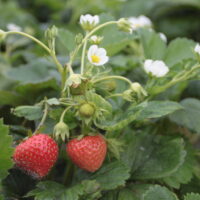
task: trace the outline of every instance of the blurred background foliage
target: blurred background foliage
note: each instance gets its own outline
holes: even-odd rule
[[[64,64],[68,60],[69,52],[73,50],[75,46],[74,38],[77,33],[82,31],[79,25],[79,19],[80,15],[88,13],[93,14],[99,14],[102,21],[124,17],[145,15],[153,21],[154,29],[158,32],[162,32],[168,37],[168,44],[172,40],[178,37],[186,37],[195,40],[196,42],[200,41],[200,0],[56,0],[0,0],[0,29],[7,30],[7,25],[12,23],[22,28],[22,30],[36,37],[45,42],[44,35],[46,28],[56,25],[59,29],[59,33],[57,39],[57,52],[59,60]],[[27,129],[34,128],[33,122],[25,119],[16,117],[10,112],[13,107],[24,104],[27,105],[32,105],[45,98],[58,97],[59,88],[58,84],[60,80],[59,75],[54,65],[42,49],[29,40],[19,36],[11,36],[6,39],[6,41],[0,44],[0,118],[3,117],[5,123],[10,125],[10,131],[15,140],[22,138],[27,134]],[[102,45],[108,52],[109,56],[112,56],[108,65],[114,74],[124,75],[133,81],[145,82],[146,77],[143,71],[137,66],[141,66],[141,61],[138,55],[141,53],[127,47],[131,40],[135,39],[137,35],[131,35],[117,31],[116,28],[110,27],[100,32],[106,37]],[[200,81],[194,81],[179,83],[156,98],[180,101],[186,108],[189,103],[183,100],[188,97],[194,97],[200,100]],[[168,50],[171,54],[177,54],[177,62],[194,57],[191,50],[195,45],[194,41],[184,40],[175,40]],[[166,124],[174,125],[173,122],[181,125],[184,121],[185,127],[198,133],[200,132],[198,113],[195,122],[197,126],[191,127],[191,123],[187,124],[184,120],[190,118],[193,121],[194,112],[199,108],[200,103],[192,101],[194,108],[190,110],[190,104],[188,107],[189,113],[180,113],[181,120],[177,121],[177,116],[171,116],[171,121],[167,120]],[[155,49],[147,48],[145,53],[151,56],[160,56],[159,52],[166,50],[166,44],[159,38],[158,34],[148,31],[144,32],[143,37],[151,40],[146,45],[153,43]],[[20,188],[16,191],[11,186],[7,186],[9,195],[16,197],[16,195],[23,196],[32,186],[25,184]],[[17,185],[17,183],[22,181],[15,177],[21,172],[16,173],[11,170],[9,177],[5,180],[4,184],[9,185],[11,179],[12,185]],[[194,192],[195,186],[191,189],[186,185],[183,191]],[[51,119],[48,123],[50,132],[54,124]],[[124,85],[120,83],[118,90],[123,89]],[[75,61],[74,67],[75,71],[79,63]],[[29,181],[29,177],[24,176],[25,183]],[[121,101],[116,103],[116,107],[120,107]],[[166,129],[165,132],[172,132]],[[161,127],[164,127],[161,121]]]
[[[36,37],[45,42],[44,31],[49,27],[56,25],[59,29],[59,33],[57,39],[57,52],[59,60],[64,64],[68,60],[69,52],[73,50],[75,46],[74,38],[77,33],[82,31],[79,25],[79,19],[80,15],[88,13],[100,15],[102,21],[134,16],[145,15],[152,20],[154,28],[157,32],[162,32],[168,37],[168,44],[172,40],[178,37],[185,37],[190,38],[196,41],[200,41],[200,36],[199,32],[200,28],[200,0],[108,0],[37,0],[33,1],[21,0],[0,0],[0,29],[7,30],[7,25],[11,23],[15,24],[20,27],[24,31]],[[15,119],[9,112],[11,107],[23,104],[33,104],[42,99],[46,96],[50,98],[56,96],[58,92],[59,75],[50,59],[42,49],[29,40],[20,36],[11,36],[6,39],[6,41],[0,44],[0,117],[4,117],[7,124],[19,124],[19,119]],[[146,78],[142,70],[137,68],[141,63],[141,59],[137,57],[141,52],[134,51],[129,47],[127,47],[131,40],[137,38],[136,34],[130,35],[119,32],[115,27],[109,27],[101,32],[105,39],[101,45],[108,51],[109,56],[112,56],[109,63],[113,73],[126,76],[134,81],[144,82]],[[188,83],[182,83],[160,95],[159,98],[169,99],[178,101],[186,97],[191,97],[200,98],[200,81],[193,81]],[[164,47],[158,36],[153,34],[152,37],[156,37],[154,43],[160,48],[159,44]],[[182,56],[190,57],[190,54],[186,55],[190,50],[183,52]],[[185,51],[188,43],[188,48],[193,43],[189,41],[185,43]],[[76,69],[79,63],[76,61],[73,67]],[[160,49],[155,49],[156,54]],[[147,33],[147,39],[151,33]]]

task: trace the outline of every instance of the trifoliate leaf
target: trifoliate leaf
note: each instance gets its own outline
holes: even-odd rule
[[[11,157],[13,152],[13,148],[11,148],[12,144],[12,138],[13,137],[9,136],[9,128],[3,124],[3,120],[1,118],[0,120],[0,138],[1,136],[0,143],[1,154],[0,157],[0,181],[6,177],[8,173],[8,169],[12,167],[13,163]]]

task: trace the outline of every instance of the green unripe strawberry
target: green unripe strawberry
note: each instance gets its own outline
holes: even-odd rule
[[[88,103],[85,103],[81,105],[79,109],[79,114],[83,117],[89,118],[90,117],[94,115],[95,111],[95,110],[94,106]]]

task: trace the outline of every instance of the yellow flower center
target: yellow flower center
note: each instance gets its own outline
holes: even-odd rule
[[[95,55],[93,55],[91,56],[92,62],[97,63],[101,62],[100,61],[100,57]]]

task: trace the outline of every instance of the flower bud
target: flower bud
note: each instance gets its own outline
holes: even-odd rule
[[[103,39],[103,37],[94,35],[92,37],[91,35],[90,42],[93,44],[99,45]]]
[[[123,96],[123,98],[127,100],[128,101],[139,101],[143,99],[143,97],[147,96],[147,92],[144,89],[139,83],[135,82],[134,84],[133,82],[129,90],[124,91]]]
[[[81,105],[79,109],[79,114],[83,117],[89,118],[90,117],[94,115],[95,111],[95,110],[94,106],[88,103],[85,103]]]
[[[120,31],[121,30],[125,32],[127,32],[131,34],[133,30],[132,29],[131,24],[127,19],[123,18],[119,19],[117,24]]]
[[[77,45],[81,44],[81,43],[83,39],[83,35],[80,33],[75,36],[75,41]]]
[[[89,14],[85,14],[87,15],[81,15],[80,20],[80,24],[85,31],[91,31],[95,26],[99,24],[99,16],[97,15],[93,16]]]
[[[132,91],[136,92],[139,96],[147,96],[147,93],[144,89],[139,83],[135,82],[136,83],[132,83],[131,87]]]
[[[61,121],[62,122],[57,123],[54,128],[54,133],[53,133],[56,140],[58,140],[60,138],[63,140],[61,141],[65,141],[66,138],[69,138],[69,129],[68,125]]]
[[[70,75],[66,82],[65,88],[65,90],[67,86],[71,87],[76,88],[81,84],[82,80],[86,80],[85,79],[82,75],[78,74],[74,74],[74,73]]]

